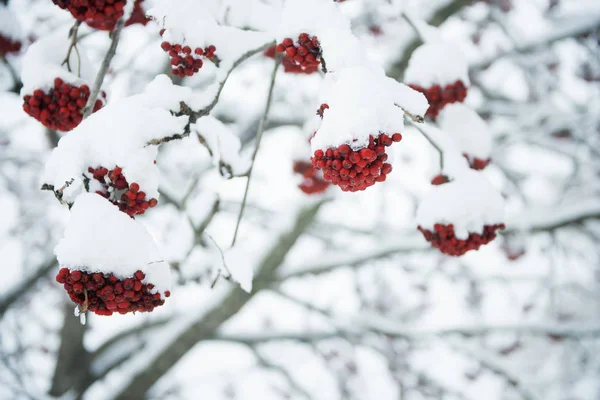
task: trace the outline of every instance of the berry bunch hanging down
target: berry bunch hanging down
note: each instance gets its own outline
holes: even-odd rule
[[[318,71],[318,65],[311,67],[304,67],[304,68],[300,65],[296,65],[293,60],[285,56],[281,58],[281,64],[283,67],[285,73],[304,74],[311,74]],[[276,46],[274,45],[266,49],[263,53],[264,56],[274,59],[276,54]]]
[[[428,106],[424,97],[419,93],[387,77],[382,69],[367,65],[345,68],[337,72],[326,73],[326,82],[321,98],[327,100],[317,109],[315,120],[319,122],[311,142],[312,153],[311,162],[314,167],[323,171],[324,179],[346,191],[354,192],[364,190],[378,182],[383,182],[392,170],[392,166],[388,161],[387,147],[402,140],[402,135],[398,132],[404,129],[404,110],[416,116],[422,116]]]
[[[13,53],[18,53],[21,49],[22,45],[23,33],[17,19],[17,16],[5,5],[0,2],[0,56]]]
[[[73,16],[77,20],[85,23],[95,29],[109,31],[113,31],[117,22],[124,14],[127,0],[52,0],[52,2],[61,8],[69,11]],[[142,5],[143,0],[135,0],[134,7],[130,18],[126,21],[125,26],[137,23],[146,24],[149,20],[145,15]]]
[[[364,190],[378,182],[386,181],[386,177],[392,170],[392,165],[386,162],[388,158],[386,148],[394,142],[398,142],[403,138],[399,132],[389,136],[382,133],[375,137],[369,136],[368,146],[354,150],[347,144],[343,144],[337,147],[324,150],[320,149],[316,150],[310,160],[313,166],[323,171],[324,180],[340,187],[344,191],[356,192]]]
[[[0,55],[2,55],[14,53],[18,53],[21,49],[22,45],[21,41],[15,40],[3,35],[0,31]]]
[[[98,315],[109,316],[116,312],[122,314],[140,312],[151,312],[156,307],[163,305],[165,301],[161,294],[153,291],[154,285],[145,281],[146,275],[140,270],[136,271],[131,277],[124,279],[119,279],[113,274],[98,272],[92,273],[76,269],[61,268],[56,276],[56,281],[62,284],[72,301],[80,306],[81,311],[91,311]],[[170,292],[165,290],[164,297],[170,297]]]
[[[438,249],[443,253],[452,256],[460,256],[471,250],[477,250],[483,245],[487,244],[496,238],[496,231],[505,229],[505,224],[484,225],[481,233],[469,233],[468,237],[464,239],[457,238],[453,224],[435,224],[432,230],[426,229],[420,226],[418,228],[427,241],[431,242],[432,246]]]
[[[431,190],[421,202],[417,211],[418,230],[423,234],[424,238],[443,253],[453,256],[460,256],[471,250],[476,250],[495,239],[498,230],[506,229],[502,221],[504,217],[504,202],[502,197],[493,187],[481,173],[469,169],[465,166],[461,174],[449,182],[446,175],[437,175],[432,182],[433,186]]]
[[[283,53],[283,56],[290,72],[295,72],[299,70],[305,73],[309,73],[316,72],[321,63],[322,51],[320,43],[317,36],[312,36],[307,33],[300,33],[296,42],[291,38],[286,38],[276,46],[276,52]]]
[[[170,43],[164,40],[161,44],[161,48],[168,53],[171,59],[170,62],[173,74],[180,77],[191,76],[202,68],[203,64],[203,60],[212,60],[217,63],[218,61],[215,55],[216,47],[212,45],[207,46],[204,48],[199,47],[192,49],[189,45],[175,44]]]
[[[439,113],[446,105],[458,102],[463,102],[467,95],[467,89],[462,80],[458,80],[453,83],[442,86],[438,84],[434,84],[433,86],[427,88],[414,84],[409,84],[410,87],[424,94],[430,104],[430,106],[426,114],[428,116],[435,119]]]
[[[35,89],[31,95],[25,95],[23,99],[24,100],[23,109],[26,113],[39,121],[46,127],[53,130],[64,131],[70,131],[80,124],[83,118],[82,111],[86,104],[90,95],[90,89],[86,84],[78,86],[64,82],[61,78],[55,78],[53,87],[49,90]],[[100,98],[95,101],[93,112],[97,111],[104,105],[105,93],[101,91]]]
[[[163,305],[170,292],[171,279],[169,266],[162,259],[151,236],[140,222],[126,216],[98,195],[90,193],[84,193],[78,197],[71,210],[71,216],[64,235],[54,251],[61,267],[56,276],[56,281],[62,284],[72,301],[78,305],[80,312],[91,311],[99,315],[125,314],[132,312],[151,312],[156,307]]]
[[[464,101],[467,95],[468,73],[468,65],[459,49],[446,42],[437,41],[424,44],[417,48],[412,55],[405,73],[405,80],[411,88],[424,94],[430,105],[426,115],[434,119],[446,105]]]
[[[136,215],[140,215],[144,214],[146,210],[157,205],[157,200],[153,198],[148,199],[145,192],[141,191],[139,185],[134,182],[129,184],[122,173],[122,169],[118,166],[109,171],[107,168],[101,167],[93,168],[89,166],[88,171],[93,181],[88,183],[91,188],[97,188],[94,192],[107,199],[112,203],[118,206],[121,211],[132,217]]]

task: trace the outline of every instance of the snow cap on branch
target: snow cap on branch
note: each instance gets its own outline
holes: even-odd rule
[[[425,197],[421,201],[417,210],[416,217],[418,225],[429,230],[433,230],[435,224],[453,224],[455,235],[458,239],[466,239],[470,233],[481,233],[483,226],[488,225],[501,224],[504,220],[504,201],[501,195],[480,172],[465,170],[461,175],[448,183],[432,187]]]
[[[490,130],[486,122],[473,110],[467,106],[460,103],[454,103],[446,106],[441,112],[437,120],[436,120],[442,130],[447,134],[453,137],[462,153],[482,159],[487,159],[490,157],[492,148],[492,138]]]
[[[10,10],[7,6],[0,3],[0,35],[13,41],[23,41],[23,32],[21,26],[15,13]]]
[[[71,203],[83,189],[83,174],[90,167],[103,167],[111,170],[116,166],[121,167],[123,174],[129,183],[136,182],[149,197],[158,198],[158,171],[154,162],[157,152],[157,146],[147,146],[147,142],[182,133],[188,121],[188,116],[175,116],[170,112],[179,108],[179,102],[188,100],[191,95],[191,89],[173,85],[167,76],[161,75],[149,84],[145,92],[110,104],[83,121],[80,125],[60,140],[59,145],[54,150],[46,165],[42,179],[42,183],[52,185],[58,190],[67,182],[74,181],[63,191],[63,199]]]
[[[112,274],[119,279],[124,279],[133,276],[136,271],[140,270],[145,273],[144,283],[153,283],[154,289],[150,292],[163,294],[171,287],[171,277],[169,265],[165,262],[160,254],[152,237],[142,224],[121,212],[99,195],[90,193],[83,193],[77,200],[71,210],[71,215],[63,237],[54,250],[60,266],[91,273],[99,272]]]
[[[404,111],[408,112],[415,116],[423,116],[428,107],[427,101],[422,94],[386,76],[384,70],[376,65],[348,67],[326,75],[320,97],[320,102],[329,106],[324,112],[322,121],[315,136],[311,142],[313,152],[318,149],[325,149],[346,143],[356,150],[368,146],[370,134],[376,137],[381,133],[393,134],[402,132],[404,125]]]
[[[94,81],[97,71],[85,54],[81,46],[71,51],[68,63],[71,69],[70,73],[66,62],[62,65],[70,45],[69,31],[65,29],[60,29],[55,32],[38,40],[30,46],[23,57],[21,76],[23,84],[21,95],[31,94],[34,90],[39,89],[46,91],[53,88],[55,78],[60,78],[66,83],[76,86],[86,85],[90,86]]]
[[[427,89],[437,84],[442,86],[454,83],[461,80],[464,85],[469,85],[468,68],[468,64],[466,59],[458,47],[448,42],[436,41],[419,46],[413,53],[409,61],[404,77],[404,81],[412,85],[417,85]]]

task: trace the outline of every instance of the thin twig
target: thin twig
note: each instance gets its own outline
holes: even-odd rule
[[[229,77],[232,71],[236,68],[242,63],[249,58],[254,55],[262,52],[266,49],[274,44],[274,42],[269,42],[255,49],[251,50],[244,54],[232,64],[232,66],[223,80],[220,84],[214,99],[213,99],[211,103],[201,110],[195,112],[191,112],[190,117],[190,123],[194,123],[200,118],[209,114],[211,110],[215,107],[219,100],[220,96],[225,84]]]
[[[83,110],[83,119],[87,118],[92,112],[102,84],[107,73],[111,62],[116,52],[121,32],[125,22],[125,19],[123,15],[118,21],[112,35],[112,41],[108,51],[102,63],[99,71],[96,77],[93,88],[89,97],[86,105]]]
[[[264,132],[264,128],[267,120],[272,100],[272,96],[276,78],[278,69],[280,64],[280,57],[275,57],[275,64],[271,74],[269,90],[266,104],[265,111],[259,123],[256,138],[256,145],[251,160],[251,164],[248,173],[247,181],[243,198],[233,237],[231,246],[235,245],[238,232],[245,208],[254,165],[257,154],[259,149],[262,136]]]
[[[78,57],[78,76],[80,76],[81,64],[81,59],[79,51],[77,48],[77,43],[78,39],[77,35],[79,26],[81,25],[81,21],[76,21],[72,28],[71,28],[69,32],[69,36],[71,40],[66,56],[61,65],[66,65],[69,72],[73,72],[72,71],[70,63],[70,58],[72,50],[75,49]]]
[[[416,123],[410,122],[428,141],[438,152],[439,154],[440,170],[442,171],[444,167],[444,158],[442,149],[435,143],[425,131],[424,129],[423,129],[418,125]]]
[[[183,138],[189,136],[191,130],[190,125],[194,123],[203,116],[209,115],[218,102],[222,91],[229,77],[233,70],[250,57],[263,51],[274,44],[274,42],[269,42],[255,49],[253,49],[243,54],[240,58],[235,61],[225,77],[219,84],[216,94],[212,101],[205,107],[197,111],[192,110],[188,105],[182,102],[180,105],[181,108],[180,115],[189,115],[189,121],[185,128],[183,133],[179,133],[166,137],[153,139],[145,143],[147,146],[154,145],[159,145],[174,140],[178,140]]]

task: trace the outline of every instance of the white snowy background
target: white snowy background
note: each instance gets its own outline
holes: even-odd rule
[[[219,69],[209,62],[192,78],[173,78],[174,84],[190,88],[177,93],[199,109],[209,104],[226,78],[217,106],[191,126],[191,136],[140,151],[144,160],[156,157],[157,164],[134,172],[158,194],[159,205],[135,220],[149,232],[157,245],[148,254],[137,248],[130,256],[160,253],[172,271],[171,297],[151,314],[103,317],[90,314],[82,327],[63,288],[53,280],[59,268],[53,250],[63,236],[71,212],[49,192],[40,190],[45,167],[63,133],[51,132],[23,112],[19,82],[36,67],[22,64],[29,44],[70,28],[73,17],[47,0],[12,0],[0,5],[0,34],[23,39],[22,53],[0,58],[0,387],[0,399],[90,399],[361,399],[494,399],[595,400],[600,398],[600,7],[598,0],[347,0],[337,6],[349,21],[357,41],[342,36],[347,26],[339,23],[339,48],[331,31],[322,33],[338,66],[348,64],[341,49],[353,49],[356,63],[373,62],[402,83],[410,54],[420,42],[411,24],[426,38],[446,41],[467,60],[470,85],[466,105],[480,116],[441,116],[440,147],[449,151],[443,171],[451,175],[467,165],[457,154],[468,151],[493,160],[482,174],[497,193],[472,206],[477,212],[488,213],[508,227],[494,242],[460,258],[446,257],[431,247],[417,230],[416,210],[425,198],[431,203],[431,178],[440,173],[439,153],[412,124],[405,123],[402,141],[387,149],[394,169],[386,181],[357,193],[343,193],[335,186],[319,197],[303,195],[291,167],[299,149],[307,146],[324,76],[277,73],[271,108],[254,165],[247,204],[235,245],[231,246],[259,126],[266,104],[274,60],[257,53],[226,76],[235,57],[289,31],[278,26],[284,6],[283,0],[206,0],[206,11],[219,22],[222,35],[204,37],[223,42],[225,60]],[[123,122],[118,129],[93,115],[116,150],[123,143],[154,138],[161,129],[142,117],[153,108],[172,109],[174,97],[165,96],[161,105],[139,96],[158,75],[170,72],[168,55],[160,48],[159,23],[127,26],[103,84],[109,104],[128,104],[140,114],[114,113]],[[79,46],[95,67],[99,66],[110,44],[109,34],[81,25]],[[432,64],[435,76],[445,77],[461,56]],[[76,164],[54,162],[57,180]],[[102,129],[83,128],[79,131],[102,142]],[[500,196],[504,201],[504,222],[497,219]],[[89,157],[116,157],[116,153],[96,154],[90,146]],[[454,141],[447,146],[442,135],[455,133]],[[257,31],[245,36],[230,27]],[[439,27],[432,35],[424,21]],[[474,197],[484,192],[480,186],[472,190]],[[82,140],[72,136],[62,146]],[[145,0],[147,8],[158,1]]]

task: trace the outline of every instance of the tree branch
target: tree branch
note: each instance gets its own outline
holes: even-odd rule
[[[541,47],[547,46],[555,42],[568,38],[586,34],[600,29],[600,13],[589,13],[575,17],[571,17],[567,20],[561,22],[561,26],[554,27],[549,35],[529,42],[526,42],[519,46],[507,51],[481,60],[470,65],[469,67],[471,71],[475,70],[484,69],[491,65],[494,62],[502,58],[534,50]]]
[[[235,245],[236,240],[240,224],[242,219],[246,204],[253,170],[256,158],[258,152],[271,105],[273,92],[278,69],[280,64],[280,57],[276,56],[275,59],[274,66],[271,75],[267,100],[264,113],[259,123],[256,138],[256,144],[252,155],[250,167],[247,174],[247,180],[243,198],[232,241],[231,246]]]
[[[298,268],[285,266],[279,273],[279,279],[282,280],[310,275],[317,275],[327,273],[339,267],[356,267],[371,261],[406,253],[421,252],[429,250],[431,246],[418,234],[402,238],[398,238],[398,244],[383,246],[381,248],[372,250],[368,253],[345,255],[332,260],[313,264],[308,263],[304,263]]]
[[[48,274],[48,272],[54,268],[57,264],[56,258],[52,257],[40,266],[38,268],[34,273],[29,276],[27,276],[9,290],[0,300],[0,317],[17,301],[30,290],[35,287],[34,283]]]
[[[363,324],[354,324],[358,329],[349,330],[343,334],[349,336],[363,336],[374,332],[393,338],[401,338],[413,340],[428,340],[435,337],[441,337],[454,335],[468,337],[484,336],[494,334],[508,334],[538,336],[547,336],[557,338],[577,340],[586,339],[594,339],[600,337],[600,325],[557,325],[533,324],[462,326],[434,329],[416,329],[411,326],[391,323],[387,320],[385,325],[368,321]],[[223,334],[219,333],[213,336],[211,340],[236,342],[254,346],[261,343],[280,341],[287,341],[312,342],[340,338],[341,334],[339,330],[329,331],[285,332],[254,334]]]
[[[77,386],[88,372],[89,368],[90,354],[84,349],[83,340],[87,325],[80,324],[79,319],[73,316],[73,303],[65,303],[64,310],[64,320],[60,340],[60,346],[51,386],[49,394],[53,396],[61,396],[71,389]]]
[[[154,353],[150,348],[146,352],[154,356],[143,365],[144,369],[132,375],[131,379],[124,389],[116,396],[116,400],[122,400],[143,399],[147,391],[198,342],[213,336],[221,325],[235,314],[259,291],[266,288],[273,280],[275,272],[298,239],[311,224],[315,218],[323,202],[318,202],[300,212],[292,229],[280,237],[263,259],[258,268],[254,281],[254,290],[251,294],[236,288],[228,292],[220,304],[202,314],[202,316],[189,325],[168,344]]]
[[[217,104],[223,89],[231,73],[241,64],[250,57],[263,51],[274,44],[274,42],[269,42],[255,49],[251,50],[244,54],[232,64],[231,68],[227,73],[223,80],[218,85],[215,96],[211,102],[203,108],[197,111],[192,110],[187,104],[183,103],[181,105],[181,110],[180,115],[189,115],[189,123],[187,124],[183,133],[179,133],[171,136],[159,139],[154,139],[147,142],[147,145],[157,145],[186,137],[190,134],[190,125],[194,123],[203,116],[209,115],[212,110]]]
[[[103,82],[112,60],[116,52],[120,37],[121,32],[125,23],[125,16],[123,16],[118,20],[112,35],[112,41],[110,46],[101,65],[100,69],[97,75],[91,92],[86,105],[83,110],[83,119],[87,118],[92,112]]]

